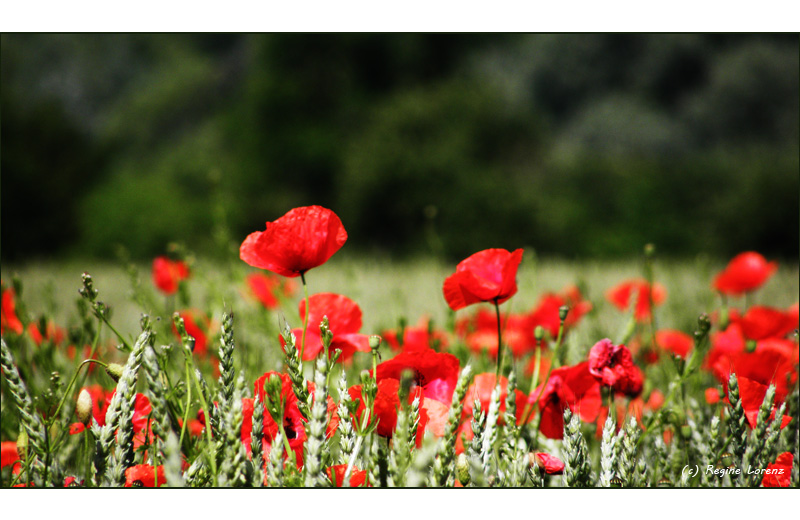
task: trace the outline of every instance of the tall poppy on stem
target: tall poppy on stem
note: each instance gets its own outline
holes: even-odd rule
[[[663,303],[667,296],[667,291],[661,284],[655,283],[651,286],[645,279],[634,279],[632,280],[624,281],[608,290],[606,296],[607,300],[622,311],[626,311],[631,303],[632,298],[636,298],[636,306],[634,311],[634,315],[637,322],[646,322],[650,321],[652,312],[651,301],[653,306],[657,306]]]
[[[774,274],[778,267],[776,262],[768,262],[760,253],[750,251],[741,253],[733,258],[726,267],[713,280],[712,287],[723,294],[737,296],[754,290],[760,287]]]
[[[172,260],[164,256],[160,256],[154,259],[152,266],[152,275],[153,281],[157,288],[166,295],[171,295],[177,292],[179,287],[179,283],[190,276],[190,272],[187,264],[179,260]]]
[[[522,258],[523,250],[519,249],[512,252],[502,249],[487,249],[474,254],[457,264],[456,272],[446,279],[443,286],[443,294],[450,308],[455,311],[475,303],[486,302],[494,303],[497,318],[498,350],[496,376],[499,377],[502,359],[501,323],[499,305],[507,300],[517,292],[516,274]]]
[[[240,246],[240,258],[251,266],[267,270],[289,278],[300,276],[304,289],[306,304],[308,309],[308,291],[304,275],[308,270],[323,264],[344,245],[347,239],[347,233],[337,215],[331,210],[318,206],[306,206],[293,209],[273,222],[267,222],[265,231],[250,233]],[[301,359],[305,349],[304,339],[301,348]],[[302,329],[307,330],[307,315]]]

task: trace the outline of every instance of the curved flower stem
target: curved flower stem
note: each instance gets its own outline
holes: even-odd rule
[[[187,426],[189,412],[191,404],[191,390],[192,386],[189,382],[191,377],[189,364],[187,361],[185,364],[185,372],[187,387],[187,400],[186,405],[184,411],[180,435],[179,440],[179,444],[182,444]],[[207,423],[207,429],[210,424],[209,420]]]
[[[209,449],[213,449],[213,442],[211,430],[211,423],[210,406],[214,404],[207,402],[204,396],[202,388],[198,379],[198,373],[191,354],[186,355],[185,351],[185,363],[187,375],[187,393],[191,397],[191,386],[188,381],[190,376],[190,363],[195,370],[195,375],[192,379],[195,385],[204,414],[205,425],[204,430]],[[213,474],[213,486],[218,487],[218,474],[215,454],[210,454],[208,458]],[[187,410],[186,408],[179,444],[182,444],[182,439],[188,420],[188,412],[191,401],[187,398]]]
[[[656,344],[656,333],[657,327],[655,313],[655,308],[653,295],[654,287],[654,276],[652,259],[653,253],[653,249],[650,247],[646,247],[645,252],[645,275],[648,286],[647,302],[650,316],[649,325],[651,340],[651,348],[658,353],[658,347]]]
[[[306,337],[308,322],[308,317],[310,313],[309,302],[309,298],[307,285],[304,273],[300,274],[304,290],[305,302],[305,311],[303,319],[303,337],[301,343],[300,359],[300,363],[302,363],[303,359],[305,345],[306,341]]]
[[[51,416],[51,420],[57,420],[59,412],[63,405],[67,397],[70,393],[72,387],[76,381],[82,367],[88,363],[94,363],[99,364],[105,367],[107,366],[104,362],[90,358],[83,361],[78,367],[76,371],[68,385],[60,401],[58,406],[55,411]]]
[[[501,368],[502,368],[502,357],[503,353],[501,337],[501,329],[502,331],[500,313],[498,300],[494,299],[494,304],[496,313],[497,323],[498,348],[497,353],[496,380],[497,384],[499,384]]]

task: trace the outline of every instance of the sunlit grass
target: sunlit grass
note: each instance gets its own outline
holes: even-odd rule
[[[358,303],[363,311],[363,333],[373,333],[396,326],[402,317],[411,325],[425,315],[439,324],[445,325],[451,312],[442,295],[442,283],[455,266],[430,259],[398,262],[385,258],[334,258],[325,265],[310,272],[307,277],[310,293],[329,292],[344,294]],[[101,299],[113,309],[112,320],[122,332],[132,335],[138,331],[138,317],[143,310],[131,299],[131,279],[120,263],[70,260],[64,262],[42,261],[19,265],[3,265],[2,278],[7,281],[16,273],[24,283],[24,298],[30,310],[52,314],[60,325],[67,326],[74,318],[74,303],[78,298],[82,272],[89,272],[93,277]],[[518,274],[518,294],[502,307],[517,313],[533,308],[542,293],[559,291],[569,284],[577,284],[594,306],[593,318],[600,329],[614,330],[625,320],[620,312],[606,302],[604,295],[609,288],[626,279],[642,276],[642,261],[578,261],[558,259],[538,259],[529,250],[523,258]],[[698,258],[681,261],[655,261],[655,279],[667,288],[668,298],[656,313],[659,326],[689,330],[700,313],[709,312],[719,304],[718,298],[709,286],[714,276],[725,264]],[[219,314],[225,305],[236,311],[256,306],[255,302],[246,298],[243,277],[252,269],[235,258],[230,265],[200,259],[195,263],[188,285],[193,302],[205,302]],[[784,308],[798,301],[798,265],[782,264],[774,277],[747,301],[749,305],[760,303]],[[293,326],[298,326],[297,304],[303,296],[300,289],[273,319],[278,320],[280,314]],[[153,291],[149,264],[138,264],[137,269],[141,285]],[[742,298],[731,300],[732,306],[744,306],[746,301]],[[227,276],[233,276],[233,283],[228,283]]]

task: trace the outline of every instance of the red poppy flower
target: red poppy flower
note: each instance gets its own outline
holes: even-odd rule
[[[563,421],[563,412],[567,406],[584,421],[591,422],[595,420],[601,408],[601,400],[600,385],[596,379],[589,371],[589,362],[582,362],[577,365],[558,368],[552,371],[544,389],[544,382],[536,388],[528,398],[529,405],[536,405],[541,415],[540,430],[546,437],[553,439],[562,439],[564,426]]]
[[[293,450],[298,468],[303,465],[303,446],[307,437],[305,429],[306,420],[299,409],[298,400],[293,390],[290,377],[286,374],[274,372],[267,372],[257,379],[255,383],[255,392],[263,404],[267,401],[264,386],[267,379],[273,375],[279,376],[281,380],[281,396],[284,402],[284,408],[283,427],[290,446]],[[243,398],[243,422],[241,432],[241,439],[249,455],[251,447],[252,421],[254,399]],[[263,437],[266,453],[280,429],[265,407],[263,417]],[[329,438],[333,436],[339,423],[339,418],[336,412],[336,406],[332,398],[328,395],[327,404],[327,411],[328,423],[326,429],[326,437]],[[307,381],[307,388],[312,397],[312,405],[315,388],[313,383]]]
[[[468,389],[464,400],[463,409],[463,417],[468,419],[472,417],[474,404],[475,399],[479,401],[483,412],[487,412],[491,403],[491,395],[495,388],[497,379],[495,373],[483,373],[475,376],[472,384]],[[508,394],[508,379],[502,376],[500,378],[500,414],[498,424],[505,424],[504,416],[506,408],[506,401]],[[516,416],[516,421],[519,425],[523,418],[524,409],[526,402],[526,397],[524,393],[517,389],[515,390]]]
[[[156,480],[159,487],[166,484],[166,479],[163,466],[154,467],[148,464],[141,464],[129,468],[125,470],[126,482],[125,487],[156,487]]]
[[[655,283],[650,291],[649,285],[645,279],[635,279],[623,282],[610,289],[606,294],[606,299],[622,311],[626,311],[630,304],[632,298],[636,297],[636,307],[634,313],[635,319],[640,322],[649,321],[651,316],[650,299],[651,297],[654,306],[658,306],[665,301],[667,294],[666,290],[660,283]]]
[[[79,481],[76,477],[72,476],[67,476],[64,481],[63,487],[82,487],[84,483],[83,479]]]
[[[739,393],[743,409],[748,422],[751,428],[755,428],[757,424],[757,417],[767,391],[768,386],[766,385],[737,374],[737,379],[739,387]],[[776,397],[775,403],[772,408],[769,418],[770,422],[774,419],[777,406],[780,402]],[[781,424],[781,430],[791,421],[791,417],[784,415]],[[725,400],[730,403],[729,398]]]
[[[710,405],[714,405],[718,403],[721,399],[721,395],[719,389],[715,388],[707,388],[705,391],[705,398],[706,402]]]
[[[5,467],[14,463],[20,459],[17,449],[17,443],[14,441],[3,441],[0,445],[0,467]]]
[[[512,252],[502,249],[488,249],[474,254],[459,263],[455,273],[447,278],[444,283],[443,290],[444,296],[451,309],[458,310],[472,304],[482,302],[492,302],[503,303],[517,292],[516,273],[523,254],[522,248]]]
[[[562,474],[565,468],[565,463],[558,458],[547,453],[537,452],[535,455],[535,459],[534,463],[544,470],[546,474],[553,475]]]
[[[293,391],[290,377],[286,374],[271,372],[267,372],[256,380],[255,386],[256,394],[260,396],[260,400],[264,404],[266,397],[264,386],[265,381],[273,375],[278,375],[281,379],[281,397],[284,402],[283,428],[290,446],[294,452],[298,468],[302,466],[303,458],[303,448],[306,438],[305,425],[306,421],[299,409],[297,398]],[[252,400],[244,400],[242,438],[246,448],[250,445],[252,430],[252,413],[253,407]],[[280,428],[265,408],[263,416],[263,438],[267,445],[271,445]]]
[[[762,482],[762,487],[790,487],[791,483],[791,475],[793,463],[793,454],[789,452],[785,452],[778,455],[774,463],[768,464]]]
[[[179,286],[179,282],[188,278],[190,274],[187,264],[179,260],[172,260],[164,256],[159,256],[154,259],[152,266],[152,276],[154,285],[162,292],[168,296],[177,292]]]
[[[145,394],[137,393],[135,397],[134,406],[134,412],[132,420],[134,432],[138,432],[142,430],[147,426],[148,418],[147,416],[152,412],[152,406],[148,398]]]
[[[745,351],[745,339],[740,326],[736,321],[723,331],[716,332],[711,334],[711,348],[707,356],[705,366],[710,369],[716,362],[719,357],[728,356]]]
[[[343,246],[347,239],[347,234],[338,216],[331,210],[318,206],[309,206],[292,209],[282,217],[273,222],[267,222],[265,231],[250,233],[240,247],[240,258],[251,266],[268,270],[285,277],[296,277],[315,267],[322,265],[337,251]]]
[[[471,426],[471,420],[466,420],[461,423],[457,433],[455,449],[457,454],[465,453],[465,447],[469,446],[474,436]]]
[[[28,324],[27,330],[33,341],[37,346],[41,346],[45,340],[53,344],[60,344],[66,337],[66,332],[63,328],[56,326],[54,322],[48,321],[46,325],[45,332],[43,335],[36,323],[32,322]]]
[[[630,399],[627,406],[627,410],[624,406],[617,405],[617,422],[618,428],[625,423],[628,417],[634,417],[639,424],[643,424],[643,414],[645,410],[652,411],[656,411],[661,408],[665,400],[664,394],[657,390],[653,390],[646,401],[640,396]],[[598,438],[602,437],[602,429],[607,417],[608,407],[603,407],[596,422],[597,426],[597,434]]]
[[[23,333],[23,326],[16,314],[15,294],[13,289],[2,289],[2,298],[0,304],[0,334],[5,334],[8,329],[18,335]]]
[[[661,349],[669,352],[686,360],[689,353],[693,347],[694,341],[692,336],[681,331],[669,329],[663,329],[656,332],[655,338],[657,346]]]
[[[456,324],[456,332],[462,337],[469,348],[478,355],[486,351],[492,358],[497,358],[497,317],[495,312],[484,309],[480,309],[474,316],[458,320]],[[529,314],[509,314],[501,313],[501,322],[503,343],[509,347],[514,357],[519,357],[535,349],[536,343],[534,335],[535,326]]]
[[[772,337],[782,338],[799,326],[795,317],[789,312],[785,312],[774,308],[763,306],[753,306],[737,321],[741,328],[742,332],[746,339],[755,340],[760,340]]]
[[[756,252],[743,252],[735,257],[729,262],[726,268],[717,275],[712,283],[712,287],[721,293],[736,296],[757,289],[762,285],[774,274],[778,267],[776,262],[767,262],[763,256]]]
[[[422,388],[423,396],[429,399],[434,399],[449,405],[459,376],[459,360],[453,354],[436,352],[429,348],[401,352],[393,358],[376,366],[376,378],[378,382],[386,378],[400,380],[402,372],[407,369],[414,373],[414,385]]]
[[[309,299],[310,312],[308,319],[308,329],[303,356],[303,360],[315,359],[323,349],[319,327],[323,317],[327,316],[333,337],[329,352],[330,357],[337,349],[342,351],[339,362],[350,359],[356,351],[369,352],[369,336],[358,333],[362,325],[362,311],[356,303],[345,296],[331,293],[313,294]],[[300,351],[303,344],[303,328],[298,328],[291,330],[297,339],[296,348]],[[305,320],[306,309],[305,300],[301,300],[299,307],[300,319]],[[281,344],[284,345],[283,337],[279,337]]]
[[[188,420],[187,425],[187,432],[194,437],[202,437],[205,428],[204,419],[205,421],[204,415],[200,409],[198,412],[198,416],[201,419],[192,418]],[[182,418],[177,418],[179,431],[183,428],[183,422]],[[251,403],[250,413],[250,417],[252,417],[252,405]],[[243,430],[246,425],[243,424]],[[252,398],[250,401],[252,402]]]
[[[246,279],[247,286],[252,294],[261,304],[265,308],[270,309],[274,309],[278,308],[280,304],[279,295],[286,297],[290,297],[296,289],[296,285],[293,281],[280,279],[275,276],[260,272],[249,273]]]
[[[430,398],[422,398],[420,417],[425,416],[425,431],[431,433],[435,436],[440,438],[444,436],[447,422],[449,417],[450,403],[446,404],[438,400]],[[417,440],[418,447],[423,439],[422,435],[418,435]]]
[[[565,330],[574,327],[584,315],[591,311],[592,306],[590,302],[583,300],[581,293],[575,286],[568,286],[560,294],[548,293],[542,295],[536,307],[531,313],[532,327],[541,326],[546,330],[552,339],[557,337],[560,324],[560,308],[567,305],[570,309],[564,324]]]
[[[800,324],[800,303],[795,303],[787,309],[786,313],[787,317],[787,320],[793,324],[796,329]]]
[[[335,487],[342,487],[346,471],[347,464],[329,466],[326,470],[329,478]],[[360,470],[354,467],[351,471],[349,487],[361,487],[365,485],[367,474],[366,470]]]
[[[394,330],[387,330],[382,332],[381,335],[391,349],[408,351],[418,349],[424,350],[429,348],[446,349],[449,343],[447,336],[443,331],[432,329],[429,324],[429,319],[422,317],[417,325],[403,328],[402,346],[398,336],[398,332]]]
[[[725,331],[712,335],[712,345],[704,366],[711,371],[727,392],[728,379],[731,373],[751,379],[763,385],[775,384],[776,388],[776,401],[783,402],[797,379],[796,367],[798,363],[798,345],[790,340],[774,338],[765,339],[757,342],[755,350],[751,352],[747,351],[744,337],[738,324],[733,324]]]
[[[183,319],[187,334],[195,339],[194,353],[202,357],[206,355],[208,348],[209,337],[212,327],[212,322],[205,314],[197,310],[190,309],[179,312],[179,314]],[[173,322],[173,332],[178,339],[181,338]]]
[[[378,435],[391,438],[396,428],[397,420],[397,413],[400,406],[399,392],[400,382],[396,379],[387,378],[377,382],[377,391],[374,406],[374,418],[378,420],[376,431]],[[424,404],[428,401],[423,398],[421,387],[416,387],[408,395],[408,403],[412,402],[416,397],[420,397],[420,417],[417,429],[416,442],[418,447],[421,445],[429,418]],[[366,409],[362,396],[362,389],[360,384],[347,389],[351,399],[358,402],[358,407],[353,421],[360,421]],[[373,418],[369,418],[371,423]]]
[[[615,391],[620,392],[632,397],[636,396],[641,392],[643,385],[643,375],[640,369],[634,364],[630,351],[623,345],[615,345],[608,339],[604,339],[595,344],[589,352],[589,372],[602,384],[611,388]]]

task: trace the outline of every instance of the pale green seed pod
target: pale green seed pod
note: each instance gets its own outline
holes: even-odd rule
[[[115,363],[111,363],[106,366],[105,371],[115,382],[119,382],[119,380],[122,376],[124,368],[124,366]]]
[[[75,413],[79,421],[86,426],[90,423],[92,416],[92,412],[93,406],[92,399],[89,393],[86,389],[82,389],[77,399]]]
[[[371,335],[368,340],[370,348],[374,351],[378,349],[381,344],[382,340],[381,336],[375,335]]]

